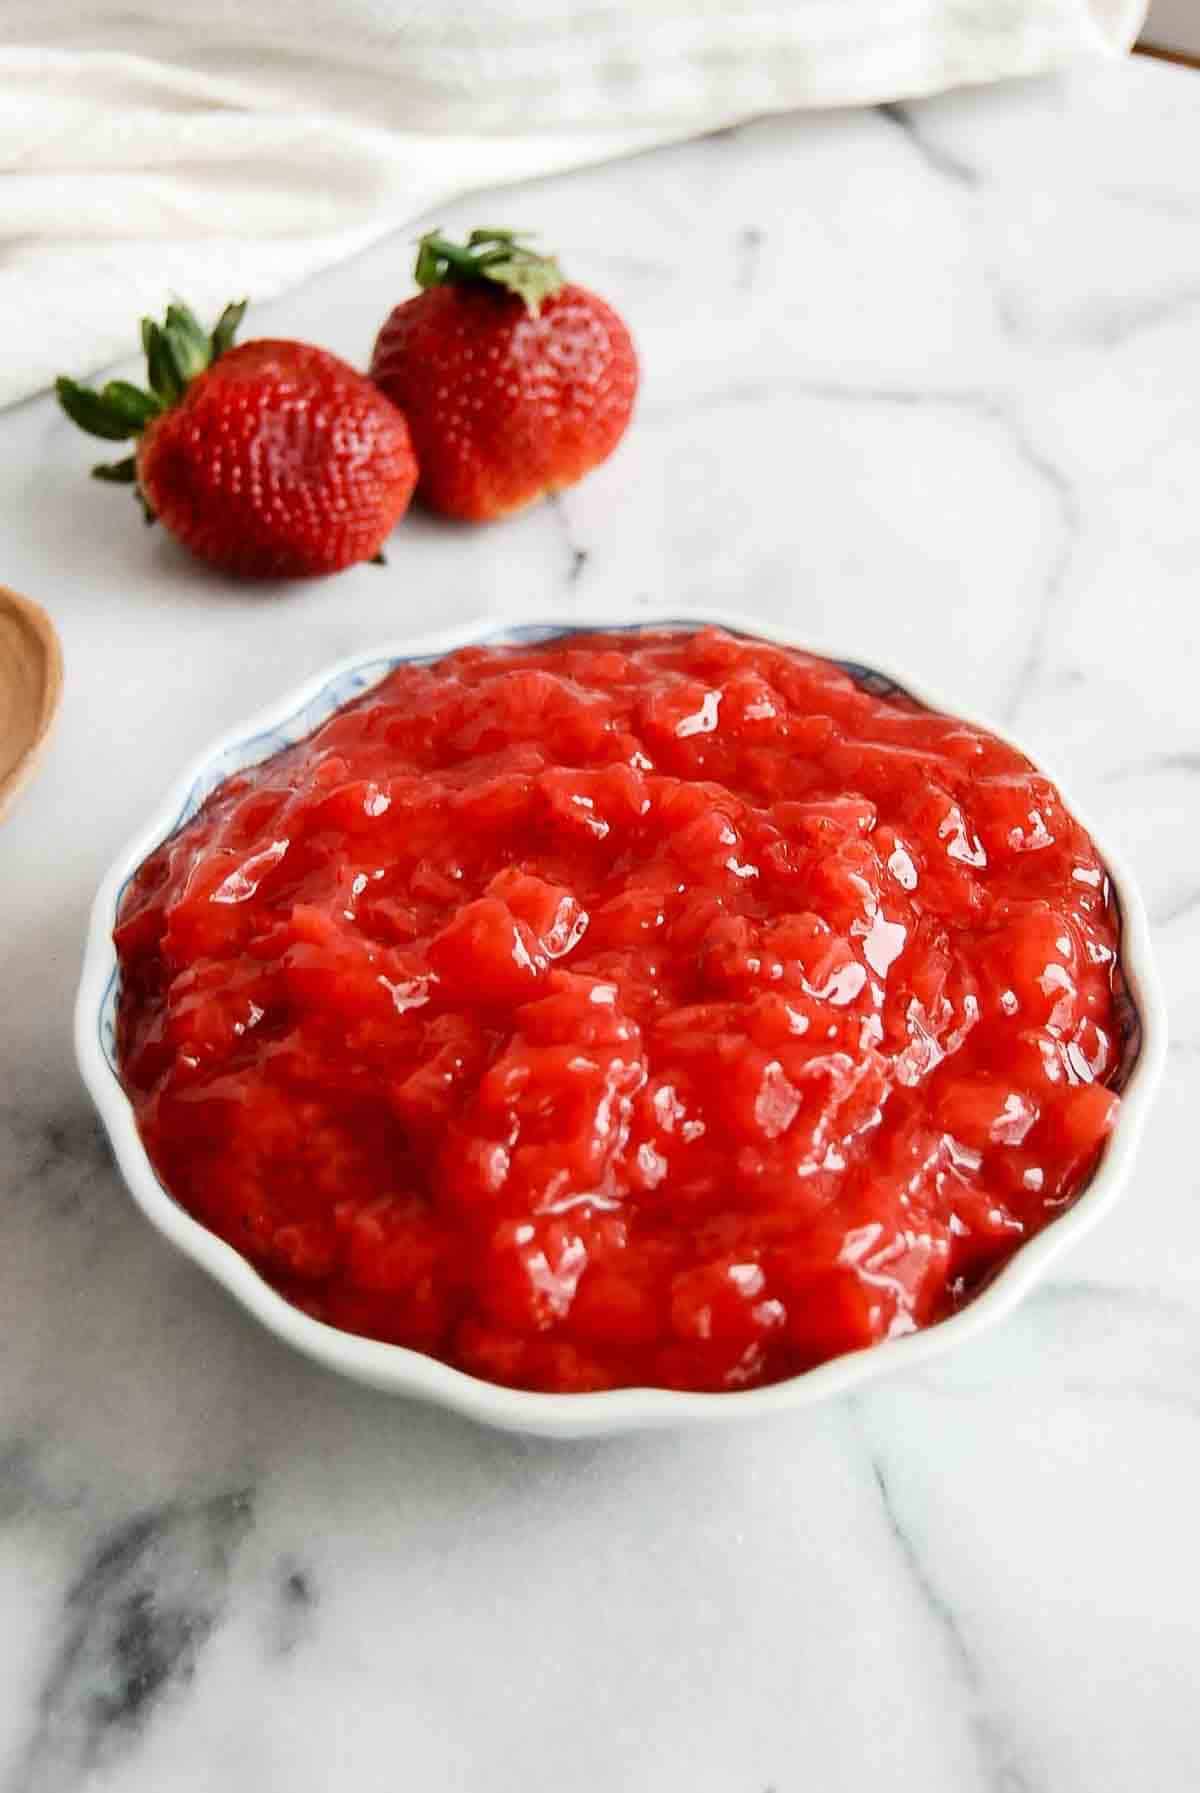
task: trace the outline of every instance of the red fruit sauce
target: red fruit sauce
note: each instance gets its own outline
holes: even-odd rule
[[[468,648],[431,665],[404,665],[293,748],[230,780],[141,867],[122,902],[120,1060],[147,1149],[166,1187],[294,1303],[333,1326],[414,1348],[498,1383],[566,1392],[635,1384],[720,1391],[767,1383],[946,1316],[1082,1189],[1113,1122],[1119,1064],[1118,917],[1098,852],[1050,783],[1009,745],[894,692],[877,696],[832,662],[707,629],[577,636],[514,649]]]

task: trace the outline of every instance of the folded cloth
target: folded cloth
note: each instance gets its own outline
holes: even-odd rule
[[[63,368],[82,374],[126,353],[135,319],[179,293],[204,313],[245,292],[262,299],[465,191],[579,166],[777,110],[885,101],[1052,68],[1129,48],[1145,15],[1144,0],[791,0],[733,5],[717,0],[217,0],[189,8],[161,0],[4,0],[0,35],[0,405],[37,391]]]

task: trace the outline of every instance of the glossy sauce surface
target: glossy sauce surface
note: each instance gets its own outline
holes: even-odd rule
[[[722,1391],[771,1381],[945,1316],[1081,1190],[1116,1110],[1118,923],[1103,866],[1051,783],[994,736],[896,696],[873,696],[829,661],[708,630],[572,637],[524,649],[466,649],[429,667],[404,666],[297,746],[229,782],[139,870],[118,924],[121,1064],[145,1144],[166,1187],[293,1301],[331,1325],[422,1350],[495,1382],[566,1391],[638,1384]]]

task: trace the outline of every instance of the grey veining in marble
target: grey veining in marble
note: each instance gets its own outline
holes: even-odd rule
[[[186,1506],[173,1503],[133,1515],[99,1538],[65,1596],[57,1650],[48,1665],[40,1691],[37,1725],[16,1776],[17,1784],[48,1793],[85,1783],[93,1771],[118,1762],[136,1743],[162,1701],[189,1686],[209,1636],[223,1614],[233,1553],[253,1517],[250,1494],[239,1490]]]
[[[573,1793],[858,1793],[871,1785],[924,1793],[1187,1793],[1200,1781],[1200,1604],[1195,1591],[1200,1462],[1200,1208],[1193,1125],[1200,1072],[1200,653],[1194,621],[1200,581],[1200,75],[1136,65],[877,112],[774,121],[488,200],[488,216],[539,226],[575,276],[609,294],[633,320],[646,365],[642,410],[622,453],[587,483],[508,525],[474,532],[413,518],[379,568],[287,594],[226,587],[137,525],[126,497],[86,481],[87,452],[44,399],[0,416],[4,580],[49,605],[66,641],[67,704],[44,770],[0,836],[0,1793],[289,1793],[568,1789]],[[1174,1033],[1169,1073],[1128,1201],[1009,1325],[940,1368],[811,1414],[743,1430],[564,1447],[497,1436],[339,1383],[276,1345],[149,1230],[121,1189],[72,1069],[69,1012],[89,895],[109,858],[183,762],[276,690],[409,627],[472,618],[513,598],[565,618],[639,600],[727,603],[789,622],[814,644],[906,670],[1017,727],[1130,853],[1154,918]],[[382,312],[406,289],[411,246],[398,238],[258,313],[261,331],[313,336],[362,361]]]

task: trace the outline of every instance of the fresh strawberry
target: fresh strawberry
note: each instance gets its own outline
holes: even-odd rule
[[[370,371],[381,390],[406,413],[420,466],[419,494],[431,508],[452,516],[477,521],[500,517],[577,481],[611,455],[629,423],[638,381],[637,359],[629,332],[620,317],[596,295],[565,282],[556,262],[524,246],[515,232],[475,230],[462,247],[433,232],[421,238],[414,276],[424,291],[396,307],[379,332]]]
[[[137,447],[129,458],[93,470],[97,478],[133,485],[150,522],[157,518],[191,553],[246,579],[328,575],[375,556],[410,501],[418,472],[405,419],[371,382],[332,354],[300,342],[262,339],[231,347],[245,305],[229,306],[209,336],[184,305],[172,304],[162,326],[144,319],[141,334],[148,361],[149,391],[115,380],[96,391],[64,378],[55,383],[59,401],[71,419],[91,434],[110,440],[135,439]]]

